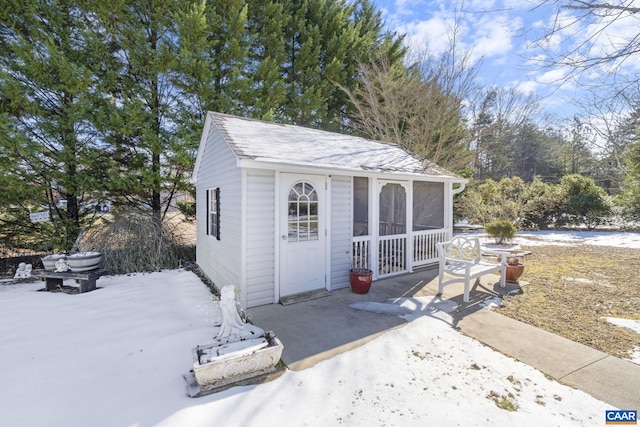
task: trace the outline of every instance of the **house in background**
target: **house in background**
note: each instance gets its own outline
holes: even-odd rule
[[[452,216],[453,195],[464,188],[466,180],[427,161],[420,159],[398,146],[357,137],[289,125],[278,124],[208,112],[193,173],[196,186],[197,264],[218,288],[230,284],[240,290],[241,304],[245,307],[276,303],[283,297],[319,290],[329,291],[349,286],[349,271],[354,264],[372,269],[374,280],[411,271],[417,267],[437,262],[436,243],[449,240],[452,234]]]

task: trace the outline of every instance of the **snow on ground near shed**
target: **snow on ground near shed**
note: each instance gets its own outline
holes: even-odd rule
[[[518,231],[510,243],[514,245],[527,246],[542,246],[546,245],[567,246],[578,244],[586,244],[599,246],[622,247],[635,249],[640,248],[640,233],[636,232],[592,231],[562,231],[549,230],[545,231]],[[494,245],[495,239],[488,236],[484,230],[477,230],[473,231],[456,234],[478,236],[484,246],[493,249],[499,249],[498,245]]]
[[[626,232],[600,231],[592,231],[588,232],[582,231],[565,231],[561,232],[553,231],[542,231],[528,232],[525,231],[521,232],[517,232],[513,242],[525,246],[548,245],[562,245],[585,244],[600,246],[607,246],[633,248],[640,248],[640,233]]]
[[[300,426],[447,425],[590,426],[603,424],[604,410],[612,408],[584,393],[548,380],[538,371],[490,349],[452,329],[443,304],[438,312],[427,302],[406,301],[402,305],[421,315],[407,316],[410,323],[356,349],[299,372],[288,371],[274,381],[260,385],[235,388],[198,399],[187,398],[182,377],[191,367],[191,347],[208,342],[219,315],[208,291],[193,273],[180,270],[141,275],[105,277],[97,282],[101,289],[81,295],[38,292],[43,283],[0,285],[0,403],[0,426],[191,426]],[[504,395],[519,407],[514,413],[499,408],[492,399],[501,400]]]

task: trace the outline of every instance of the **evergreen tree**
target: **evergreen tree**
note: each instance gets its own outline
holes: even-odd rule
[[[380,13],[375,13],[369,1],[358,1],[350,4],[343,0],[281,0],[285,6],[285,13],[293,17],[285,31],[286,59],[283,65],[283,76],[287,89],[287,97],[281,120],[301,125],[331,129],[346,129],[345,123],[351,106],[345,93],[337,85],[353,90],[357,85],[358,68],[361,63],[369,63],[381,49],[395,64],[402,58],[401,39],[394,34],[381,33],[383,23]]]
[[[85,17],[86,10],[82,1],[62,0],[55,2],[29,0],[22,2],[2,1],[0,5],[0,114],[3,123],[0,127],[0,163],[2,170],[0,233],[10,240],[14,236],[31,236],[38,242],[47,242],[61,250],[70,250],[82,227],[86,225],[89,204],[100,195],[101,145],[91,120],[95,88],[95,80],[90,68],[93,47],[92,36]],[[51,222],[33,224],[29,223],[29,213],[42,210],[50,212]]]
[[[286,84],[282,76],[282,68],[286,60],[286,45],[284,35],[290,21],[290,16],[285,13],[285,6],[282,1],[274,0],[269,1],[257,0],[249,0],[247,29],[252,36],[252,45],[249,51],[247,72],[252,76],[252,84],[247,108],[249,116],[270,121],[282,118],[286,99]]]
[[[246,115],[248,104],[252,102],[249,91],[252,81],[252,77],[248,72],[249,53],[252,41],[252,36],[248,30],[248,3],[244,0],[215,0],[207,3],[206,12],[208,26],[209,50],[208,54],[211,71],[208,90],[202,94],[207,109],[225,113],[240,115]]]
[[[88,217],[90,204],[105,196],[116,205],[148,207],[159,221],[177,193],[191,190],[188,183],[206,110],[325,128],[347,129],[348,98],[336,85],[353,88],[357,85],[358,63],[370,61],[369,55],[382,49],[393,64],[402,60],[401,39],[394,34],[382,34],[383,20],[369,0],[214,0],[207,2],[200,0],[107,0],[100,2],[81,0],[26,0],[22,3],[0,0],[0,148],[2,196],[0,221],[17,234],[50,228],[53,235],[62,236],[58,246],[67,251]],[[29,211],[49,209],[54,222],[35,224],[28,222]]]
[[[383,46],[389,58],[396,62],[402,59],[401,39],[393,34],[382,33],[383,22],[380,15],[368,0],[361,0],[351,3],[341,0],[235,0],[209,2],[207,8],[208,48],[203,54],[210,65],[209,74],[198,91],[204,109],[327,129],[344,130],[350,105],[347,96],[337,88],[337,84],[352,88],[357,85],[357,68],[360,61],[369,61],[369,55]]]
[[[103,58],[105,68],[113,78],[102,80],[101,90],[113,102],[103,103],[99,123],[112,162],[107,169],[109,194],[117,204],[149,207],[158,221],[168,209],[176,192],[189,190],[188,178],[197,144],[194,133],[201,124],[202,112],[192,86],[208,75],[210,65],[207,58],[189,52],[191,47],[206,49],[204,9],[201,2],[167,1],[162,0],[140,1],[114,0],[100,3],[96,8],[96,25],[100,26],[104,45],[109,46],[110,56]]]
[[[623,177],[621,185],[621,191],[617,198],[617,203],[622,206],[623,212],[626,217],[636,221],[640,220],[640,108],[636,106],[626,119],[621,125],[619,131],[622,136],[618,142],[618,152],[622,153],[621,156]]]

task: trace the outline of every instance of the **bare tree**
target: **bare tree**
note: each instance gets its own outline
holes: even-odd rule
[[[397,144],[438,164],[455,170],[468,165],[470,160],[464,116],[465,101],[472,90],[479,63],[473,64],[469,51],[459,52],[454,31],[447,51],[437,56],[431,55],[428,49],[414,50],[412,56],[407,58],[410,66],[392,65],[382,56],[367,65],[360,65],[359,86],[354,90],[343,89],[355,107],[355,112],[351,118],[353,128],[369,137]]]
[[[609,194],[614,194],[619,191],[625,179],[633,177],[629,170],[628,159],[626,154],[631,146],[638,142],[637,132],[640,121],[640,111],[638,107],[640,103],[640,88],[636,87],[630,87],[615,96],[604,96],[600,93],[592,91],[581,100],[575,101],[583,112],[578,118],[583,125],[589,128],[588,148],[592,153],[597,162],[593,177]]]
[[[535,58],[545,67],[558,70],[559,80],[567,81],[572,80],[581,85],[602,86],[607,88],[609,96],[615,96],[640,81],[640,76],[636,73],[628,71],[624,66],[636,59],[640,51],[640,8],[635,0],[543,0],[538,7],[552,6],[556,8],[556,14],[549,27],[545,29],[544,35],[537,40],[537,46],[543,49],[544,54]]]
[[[471,100],[468,110],[471,131],[469,140],[470,148],[474,154],[473,165],[476,172],[476,178],[483,180],[490,177],[498,179],[506,173],[510,168],[508,163],[512,163],[513,151],[515,142],[522,137],[523,131],[534,126],[539,114],[540,107],[537,98],[531,94],[526,95],[514,89],[490,88],[478,93],[477,97]]]
[[[585,122],[590,126],[595,136],[592,142],[591,150],[602,158],[607,157],[613,162],[616,169],[621,170],[623,166],[622,156],[629,141],[627,135],[628,129],[626,129],[624,124],[627,119],[629,109],[629,105],[622,97],[618,97],[604,100],[592,95],[584,107],[586,114]]]

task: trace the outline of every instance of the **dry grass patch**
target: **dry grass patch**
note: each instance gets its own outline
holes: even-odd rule
[[[570,246],[538,246],[526,248],[533,252],[525,261],[525,270],[521,280],[529,282],[520,295],[506,297],[500,313],[615,356],[628,359],[636,346],[640,346],[640,334],[608,323],[601,317],[616,317],[640,320],[640,255],[637,249],[606,247],[582,244]]]

